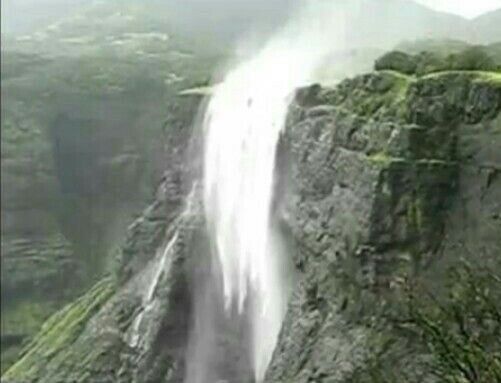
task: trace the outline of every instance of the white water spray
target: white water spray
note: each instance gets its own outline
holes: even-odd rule
[[[222,273],[226,311],[236,303],[240,312],[248,309],[251,316],[252,361],[256,382],[262,381],[273,352],[285,313],[288,289],[284,272],[287,259],[285,254],[281,254],[278,235],[271,222],[270,212],[273,194],[273,178],[277,143],[284,126],[289,104],[296,88],[312,82],[315,71],[329,52],[335,47],[333,28],[339,31],[339,25],[333,25],[339,18],[334,17],[336,8],[332,2],[314,1],[272,39],[251,59],[229,72],[222,83],[216,87],[208,105],[204,121],[206,141],[204,185],[205,209]]]

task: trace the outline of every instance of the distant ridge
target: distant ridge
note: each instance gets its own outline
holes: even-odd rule
[[[154,19],[156,28],[165,28],[189,34],[196,38],[211,39],[217,44],[224,45],[239,39],[250,30],[264,36],[283,24],[292,10],[301,0],[133,0],[19,0],[6,3],[2,2],[2,36],[31,33],[46,28],[52,23],[67,19],[68,17],[85,9],[94,8],[104,13],[119,13],[131,6],[141,8],[145,26],[151,25],[150,21]],[[347,38],[352,48],[369,47],[388,50],[404,40],[409,41],[420,39],[453,39],[476,43],[487,44],[501,40],[501,9],[487,13],[472,20],[468,20],[460,16],[434,10],[412,0],[360,0],[359,11],[349,23],[357,25]]]

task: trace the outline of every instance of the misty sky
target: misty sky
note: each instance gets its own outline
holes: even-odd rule
[[[501,0],[414,0],[431,8],[438,10],[457,14],[468,18],[472,18],[480,15],[486,12],[501,8]]]
[[[205,22],[211,22],[216,26],[224,26],[226,20],[231,20],[235,24],[247,24],[250,19],[257,20],[273,25],[279,25],[287,16],[288,11],[302,0],[127,0],[131,2],[141,1],[164,4],[172,8],[181,27],[185,25],[192,29]],[[70,14],[83,5],[90,4],[99,0],[1,0],[2,14],[2,32],[6,31],[24,33],[43,26],[59,18]],[[436,10],[452,13],[468,18],[473,18],[481,14],[501,7],[501,0],[413,0],[419,3]],[[373,0],[375,4],[385,3],[380,0]],[[121,0],[111,0],[119,4]],[[100,0],[104,3],[109,0]],[[222,33],[226,33],[225,29]]]

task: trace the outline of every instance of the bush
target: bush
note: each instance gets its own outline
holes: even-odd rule
[[[415,74],[417,67],[416,61],[416,57],[399,51],[393,51],[384,55],[376,61],[375,66],[375,70],[392,70],[400,72],[406,74]]]
[[[497,67],[495,60],[486,52],[484,48],[477,46],[467,49],[457,54],[453,54],[449,56],[447,60],[448,66],[451,70],[472,70],[495,71]]]
[[[447,70],[449,69],[446,61],[444,57],[436,53],[428,52],[422,52],[416,56],[417,66],[416,73],[419,77],[424,75]]]
[[[486,71],[499,71],[501,66],[495,58],[489,54],[486,47],[480,46],[473,46],[463,50],[460,52],[447,55],[435,52],[424,51],[416,55],[409,54],[399,51],[393,51],[386,54],[376,60],[375,66],[375,70],[393,70],[404,74],[421,76],[437,72],[452,70],[456,70],[471,71],[475,70]]]

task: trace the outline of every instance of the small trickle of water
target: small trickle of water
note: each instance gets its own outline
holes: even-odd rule
[[[131,334],[129,338],[129,345],[132,347],[137,347],[139,343],[141,333],[140,329],[144,317],[152,308],[155,292],[157,289],[161,276],[168,268],[168,264],[171,257],[171,251],[178,237],[178,232],[176,232],[172,239],[168,242],[162,252],[158,254],[153,263],[150,267],[148,275],[151,278],[142,298],[142,310],[135,318],[131,327]]]
[[[333,41],[329,37],[332,10],[323,14],[320,7],[304,11],[265,46],[258,54],[229,73],[221,84],[216,87],[207,107],[204,123],[206,137],[204,187],[205,210],[222,275],[224,295],[227,311],[236,305],[240,312],[247,310],[251,318],[252,359],[256,382],[262,381],[273,352],[285,313],[288,288],[283,270],[287,259],[280,251],[280,239],[272,224],[270,214],[273,192],[273,181],[277,143],[284,126],[289,105],[294,92],[297,88],[310,82],[315,71],[332,47]]]
[[[128,342],[131,347],[139,347],[142,333],[141,329],[145,316],[153,310],[155,305],[155,294],[159,286],[163,274],[168,272],[171,266],[176,243],[180,237],[180,229],[178,228],[175,232],[170,240],[162,247],[158,249],[155,257],[147,267],[141,283],[143,289],[143,293],[141,297],[141,310],[132,323]],[[186,199],[185,206],[181,214],[178,219],[179,222],[191,215],[195,207],[196,191],[199,183],[195,182],[189,194]]]

